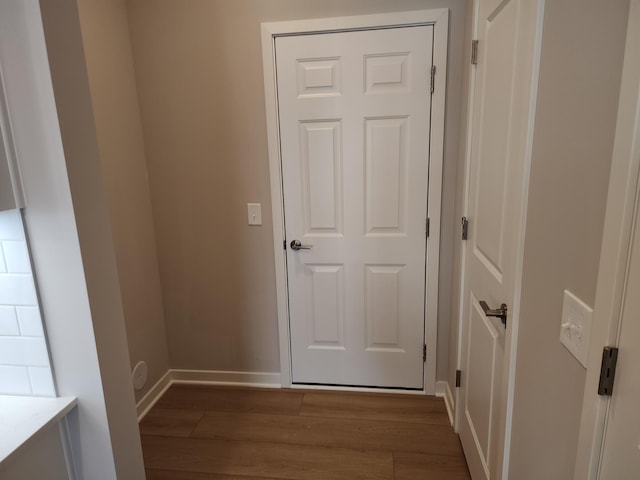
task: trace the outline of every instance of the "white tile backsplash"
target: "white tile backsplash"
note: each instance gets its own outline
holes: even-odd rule
[[[5,365],[36,366],[49,366],[49,359],[46,344],[44,338],[30,337],[0,337],[0,364]]]
[[[8,211],[0,211],[0,240],[24,240],[25,238],[21,215],[19,210],[10,210]]]
[[[40,312],[38,307],[16,307],[16,311],[19,325],[20,335],[32,337],[44,337],[43,324],[41,318]]]
[[[31,273],[31,268],[26,241],[4,241],[2,244],[6,269],[7,273]]]
[[[29,254],[22,223],[20,212],[16,210],[0,212],[0,394],[55,396],[55,390],[33,276],[32,277]]]
[[[0,275],[0,305],[18,305],[33,306],[37,305],[37,299],[32,275],[28,274],[13,274],[5,273]]]
[[[14,394],[12,395],[28,394],[32,394],[28,368],[20,366],[10,366],[0,365],[0,394]]]
[[[51,369],[47,367],[28,367],[29,374],[32,392],[34,395],[53,396],[56,394],[52,377]]]
[[[0,336],[11,336],[20,335],[20,331],[18,325],[15,308],[12,306],[0,306]]]

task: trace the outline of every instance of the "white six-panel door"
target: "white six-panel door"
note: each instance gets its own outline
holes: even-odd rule
[[[433,26],[410,27],[281,37],[276,39],[276,67],[281,149],[289,302],[292,376],[293,383],[413,388],[423,389],[423,355],[425,304],[425,264],[428,179]],[[290,243],[296,240],[310,249],[292,250]]]

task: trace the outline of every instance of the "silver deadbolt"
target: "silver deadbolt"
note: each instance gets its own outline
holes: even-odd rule
[[[290,244],[291,249],[296,250],[306,249],[310,249],[314,246],[310,245],[304,245],[298,240],[292,240]]]
[[[502,324],[506,327],[507,315],[508,309],[506,304],[502,303],[499,309],[490,309],[488,305],[485,301],[480,301],[479,303],[484,312],[485,315],[489,317],[497,317],[501,319]]]

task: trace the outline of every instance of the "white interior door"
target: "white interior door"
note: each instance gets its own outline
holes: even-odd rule
[[[461,439],[472,477],[477,480],[495,478],[499,475],[502,447],[500,433],[504,421],[503,376],[505,370],[505,354],[512,315],[509,310],[514,304],[517,265],[516,260],[523,193],[523,176],[534,41],[523,42],[522,38],[535,29],[537,15],[533,3],[522,0],[478,0],[477,4],[478,50],[474,95],[468,201],[469,231],[465,255],[462,324],[462,383],[458,408],[461,412],[459,427]],[[490,316],[498,314],[503,303],[506,307],[506,317]]]
[[[624,61],[623,66],[613,151],[594,314],[591,327],[585,389],[582,405],[581,424],[573,480],[624,480],[640,478],[640,387],[637,370],[640,363],[640,321],[640,302],[637,294],[640,289],[640,214],[638,202],[640,197],[640,60],[636,47],[640,44],[640,0],[632,0],[630,4]],[[619,350],[617,370],[611,396],[598,395],[604,346],[617,346]]]
[[[607,414],[599,476],[599,479],[634,480],[640,477],[640,385],[637,366],[640,365],[640,302],[640,255],[640,210],[636,210],[635,231],[633,237],[622,311],[618,347],[618,366],[616,370],[615,383]]]
[[[425,266],[430,117],[433,26],[410,27],[281,37],[276,38],[276,64],[281,146],[293,383],[391,387],[423,389],[423,358],[425,303]],[[290,247],[294,239],[311,248],[295,250]]]

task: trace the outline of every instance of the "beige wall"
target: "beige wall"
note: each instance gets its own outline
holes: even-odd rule
[[[514,402],[510,478],[521,480],[564,480],[572,478],[586,371],[558,341],[564,289],[568,289],[592,307],[594,302],[604,215],[613,142],[629,1],[567,0],[546,2],[540,76],[526,230],[521,312]]]
[[[137,401],[169,368],[161,291],[144,147],[125,5],[124,0],[78,0],[79,12],[103,177],[107,196],[127,333],[131,366],[142,360],[148,363],[149,375],[145,388],[135,393]]]
[[[451,8],[445,155],[439,327],[438,378],[445,379],[447,370],[452,248],[452,232],[458,221],[453,215],[457,169],[458,118],[460,107],[461,64],[465,0],[189,0],[129,0],[128,5],[131,38],[144,132],[171,364],[174,368],[235,370],[277,372],[279,367],[271,210],[259,22],[445,7]],[[249,228],[246,224],[246,202],[263,203],[263,226]]]

